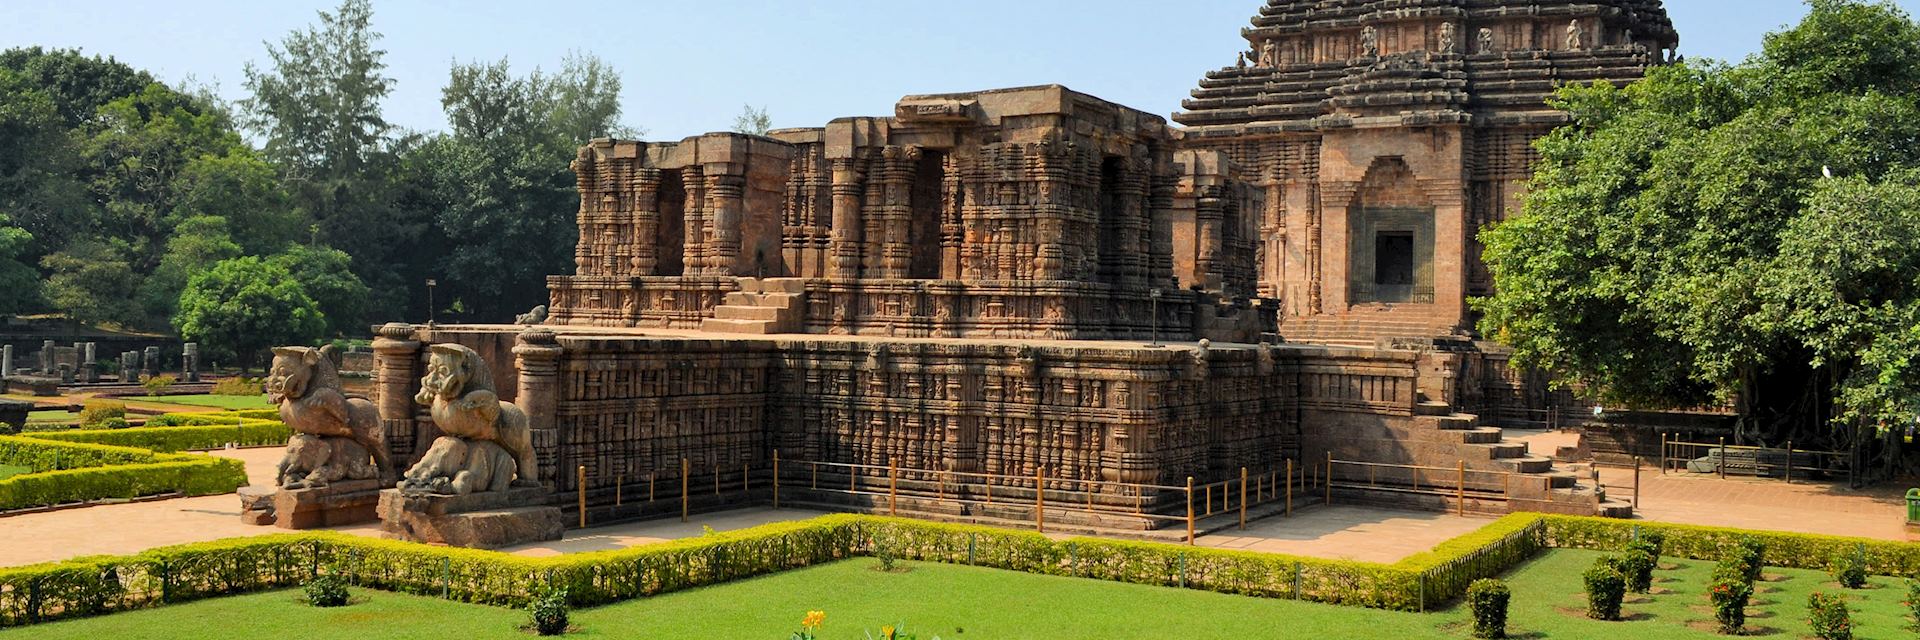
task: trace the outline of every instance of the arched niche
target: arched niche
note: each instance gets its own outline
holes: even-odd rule
[[[1434,298],[1435,206],[1418,182],[1411,168],[1399,157],[1381,157],[1370,166],[1349,209],[1349,299],[1352,304],[1389,303],[1433,303]]]

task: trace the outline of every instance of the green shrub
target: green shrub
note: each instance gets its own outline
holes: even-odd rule
[[[1859,589],[1865,586],[1867,579],[1867,571],[1863,555],[1857,551],[1847,551],[1835,555],[1830,562],[1829,572],[1838,584],[1847,589]]]
[[[264,394],[263,386],[260,380],[241,377],[233,377],[219,380],[212,387],[210,394],[226,396],[256,396]]]
[[[1709,597],[1714,609],[1718,633],[1731,635],[1740,633],[1744,626],[1746,615],[1745,610],[1749,603],[1753,590],[1752,585],[1731,576],[1722,576],[1709,586]]]
[[[141,385],[145,390],[147,395],[151,397],[163,395],[177,382],[177,378],[169,373],[149,377],[142,381]]]
[[[1627,589],[1634,593],[1648,593],[1651,589],[1652,579],[1657,560],[1655,556],[1643,548],[1630,547],[1627,551],[1617,557],[1616,568],[1627,581]]]
[[[1819,592],[1811,593],[1808,601],[1809,625],[1815,636],[1821,640],[1849,640],[1853,637],[1850,612],[1843,597]]]
[[[1906,583],[1907,587],[1907,595],[1902,604],[1907,608],[1907,616],[1911,622],[1908,626],[1908,630],[1920,632],[1920,580],[1909,579]]]
[[[334,574],[322,574],[310,579],[304,587],[305,596],[308,604],[315,607],[327,608],[344,606],[348,604],[349,597],[347,581],[338,575]]]
[[[528,607],[531,628],[540,635],[545,636],[559,635],[565,633],[569,625],[569,607],[567,601],[567,592],[564,588],[547,591],[530,603]]]
[[[88,400],[83,404],[83,408],[80,414],[80,425],[85,428],[109,428],[110,420],[117,420],[120,428],[125,428],[127,408],[124,403],[107,400]]]
[[[1587,616],[1593,619],[1607,621],[1616,621],[1620,619],[1621,608],[1626,588],[1626,579],[1617,568],[1619,562],[1615,556],[1607,556],[1598,559],[1583,575],[1584,586],[1588,602]]]
[[[1744,536],[1738,542],[1737,556],[1740,560],[1749,584],[1757,582],[1761,579],[1765,565],[1766,549],[1765,543],[1756,537]]]
[[[155,423],[166,422],[168,426],[153,426],[115,430],[76,430],[31,433],[29,437],[53,441],[90,443],[142,448],[164,453],[218,449],[230,442],[243,446],[277,445],[285,443],[292,435],[291,429],[276,421],[227,419],[223,421],[171,419],[162,415]],[[170,426],[180,422],[190,422],[193,426]]]
[[[1636,531],[1636,539],[1629,545],[1639,544],[1655,556],[1656,562],[1665,552],[1665,534],[1656,530]]]
[[[26,466],[33,472],[0,479],[0,510],[116,498],[124,499],[173,492],[194,496],[228,493],[247,483],[243,464],[239,460],[201,455],[158,454],[149,450],[91,444],[57,442],[24,436],[0,436],[0,464]]]
[[[1713,561],[1721,558],[1743,538],[1753,538],[1765,543],[1768,563],[1774,566],[1822,571],[1828,570],[1828,560],[1841,551],[1853,550],[1863,552],[1869,575],[1920,576],[1920,544],[1861,538],[1810,534],[1756,531],[1696,525],[1636,522],[1578,516],[1540,515],[1546,546],[1610,551],[1623,548],[1633,538],[1636,528],[1642,536],[1655,533],[1664,534],[1663,556]]]
[[[1498,639],[1506,637],[1506,624],[1511,593],[1505,583],[1497,579],[1487,578],[1474,581],[1467,591],[1467,600],[1474,620],[1473,637],[1485,639]]]

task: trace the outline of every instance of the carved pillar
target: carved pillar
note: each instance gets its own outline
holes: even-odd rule
[[[710,219],[710,211],[707,206],[706,181],[702,168],[698,165],[692,165],[681,170],[685,194],[683,247],[684,263],[684,273],[691,275],[702,274],[709,262],[708,226]]]
[[[414,338],[414,327],[403,323],[389,323],[376,330],[377,336],[372,345],[374,352],[374,374],[373,397],[396,470],[403,469],[410,465],[419,443],[426,441],[422,434],[416,432],[414,389],[420,377],[418,367],[422,344]]]
[[[863,189],[854,158],[837,158],[832,160],[832,221],[831,238],[832,266],[831,277],[838,279],[857,279],[860,275],[862,228],[861,198]]]
[[[14,374],[14,346],[11,344],[0,346],[0,379]]]
[[[576,189],[580,196],[580,206],[577,214],[579,237],[576,246],[576,273],[584,276],[593,274],[593,263],[591,258],[592,226],[593,211],[597,205],[592,182],[596,169],[592,147],[582,147],[570,167],[576,174]]]
[[[715,164],[708,166],[707,188],[711,206],[711,222],[705,274],[716,276],[732,275],[741,246],[741,231],[744,215],[744,195],[746,179],[737,165]]]
[[[1150,222],[1149,239],[1150,252],[1149,273],[1149,286],[1156,288],[1174,288],[1173,263],[1172,218],[1175,196],[1179,179],[1170,172],[1161,172],[1151,179],[1148,200]]]
[[[40,352],[39,374],[44,376],[53,374],[55,361],[55,342],[52,340],[45,340],[42,344],[42,348]]]
[[[965,195],[962,186],[962,166],[958,154],[950,153],[944,159],[941,210],[941,236],[942,258],[941,278],[951,280],[957,280],[962,278],[961,249],[963,243],[962,216]]]
[[[632,181],[633,188],[632,217],[632,238],[629,244],[633,249],[628,275],[636,277],[654,275],[657,268],[658,258],[658,244],[656,240],[660,223],[659,191],[661,184],[661,173],[659,169],[641,167],[635,170]]]
[[[565,349],[558,345],[556,335],[549,329],[535,328],[521,333],[513,350],[519,374],[515,403],[528,415],[534,449],[540,468],[530,474],[551,492],[558,487],[560,462],[558,458],[560,440],[558,432],[557,417],[560,392],[558,362]]]
[[[917,163],[922,152],[919,147],[904,147],[890,146],[883,149],[883,158],[878,177],[879,187],[882,191],[882,203],[873,226],[878,232],[878,261],[870,260],[869,269],[877,269],[877,277],[885,279],[907,279],[909,275],[912,249],[909,240],[910,226],[913,215],[912,194]]]

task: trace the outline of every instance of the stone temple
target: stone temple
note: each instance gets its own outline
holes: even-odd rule
[[[1524,445],[1504,440],[1500,428],[1555,403],[1538,378],[1508,369],[1500,347],[1474,340],[1467,300],[1490,287],[1473,235],[1517,206],[1535,157],[1528,143],[1568,119],[1545,104],[1553,88],[1571,82],[1628,82],[1671,57],[1679,40],[1658,0],[1270,0],[1242,33],[1250,50],[1203,78],[1175,122],[1057,86],[904,97],[886,117],[855,117],[757,136],[720,132],[673,142],[593,141],[571,159],[581,197],[575,273],[550,277],[551,311],[539,326],[386,325],[377,329],[375,403],[397,466],[416,460],[439,433],[426,409],[414,403],[431,344],[461,344],[491,364],[492,389],[527,413],[540,484],[553,504],[600,521],[667,515],[657,497],[685,493],[696,510],[767,501],[776,467],[788,502],[987,522],[1033,520],[1035,484],[1085,504],[1056,521],[1101,529],[1153,529],[1184,510],[1181,487],[1284,473],[1325,478],[1325,460],[1420,467],[1338,467],[1334,476],[1381,489],[1344,486],[1337,495],[1439,507],[1621,515],[1628,507]],[[1474,500],[1421,491],[1469,477]]]

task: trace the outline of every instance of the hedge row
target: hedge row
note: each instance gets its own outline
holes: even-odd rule
[[[0,479],[0,510],[117,498],[125,499],[170,492],[195,496],[227,493],[247,484],[244,466],[239,460],[201,455],[161,454],[149,450],[93,444],[55,442],[20,436],[0,436],[0,463],[32,468],[33,472]]]
[[[1538,517],[1509,517],[1437,551],[1390,565],[1092,538],[1053,539],[1033,532],[849,514],[840,514],[627,549],[541,558],[367,538],[327,532],[264,536],[156,549],[133,556],[89,558],[0,570],[0,626],[132,609],[222,595],[291,587],[320,572],[338,573],[365,587],[495,605],[521,605],[541,586],[565,588],[574,606],[595,606],[883,552],[905,558],[1045,574],[1392,609],[1413,609],[1440,601],[1480,572],[1493,571],[1499,559],[1524,559],[1519,550],[1538,543]]]
[[[139,448],[168,453],[181,451],[218,449],[230,442],[243,446],[277,445],[286,443],[293,433],[288,427],[277,421],[229,418],[223,422],[211,421],[185,423],[196,426],[154,426],[120,429],[80,430],[26,433],[26,437],[64,442],[100,444]]]
[[[1747,530],[1706,526],[1617,520],[1583,517],[1550,515],[1542,516],[1547,544],[1553,547],[1613,550],[1622,548],[1640,532],[1659,532],[1665,536],[1664,553],[1689,559],[1716,560],[1742,538],[1751,537],[1767,544],[1765,562],[1771,566],[1825,570],[1831,558],[1841,552],[1863,552],[1870,574],[1901,577],[1920,577],[1920,545],[1912,543],[1827,535]]]

